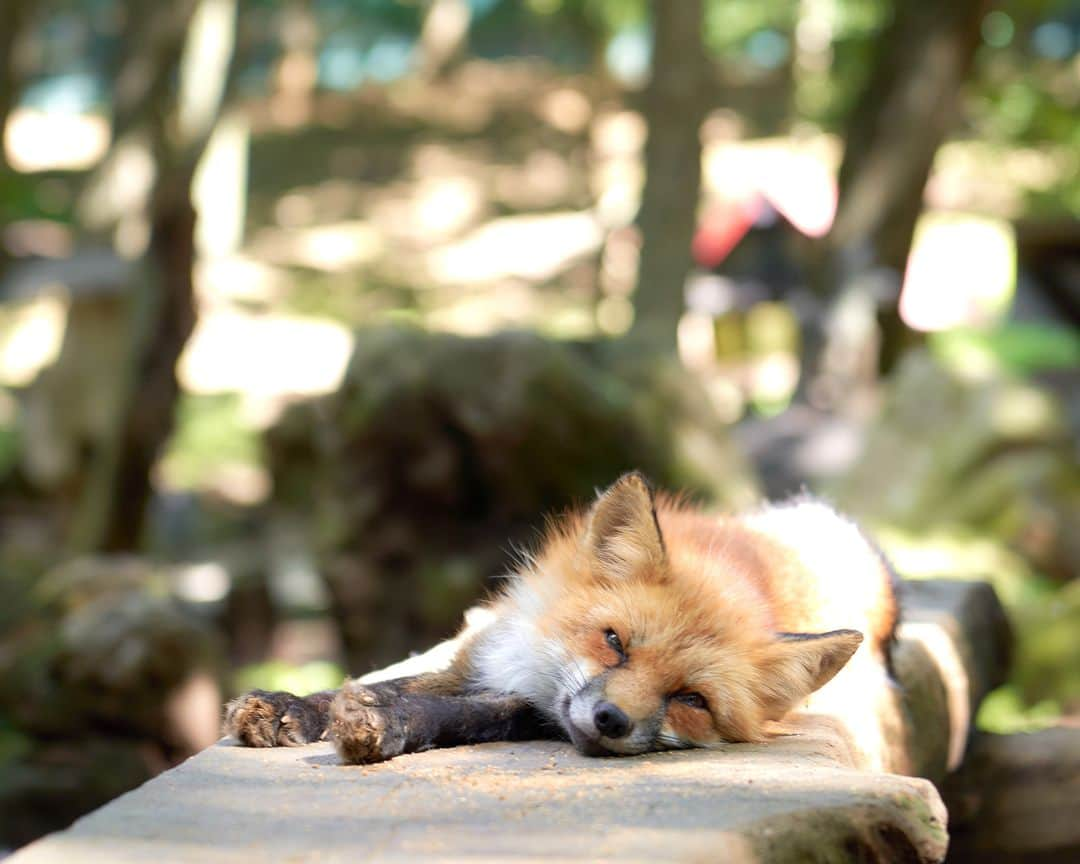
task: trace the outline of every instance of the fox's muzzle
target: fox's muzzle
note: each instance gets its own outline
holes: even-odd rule
[[[612,755],[630,755],[654,750],[662,719],[662,711],[651,717],[634,720],[617,704],[606,698],[604,691],[607,675],[599,675],[564,701],[560,720],[572,743],[582,754],[591,756]]]

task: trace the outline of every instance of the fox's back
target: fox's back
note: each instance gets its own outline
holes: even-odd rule
[[[764,607],[757,612],[748,611],[747,626],[765,626],[781,632],[808,632],[848,628],[858,629],[866,635],[868,648],[883,657],[893,633],[897,616],[893,579],[888,563],[857,525],[819,500],[803,497],[783,504],[769,505],[745,515],[721,516],[660,499],[657,514],[670,555],[695,566],[675,570],[688,573],[705,568],[721,584],[725,594],[746,596]]]

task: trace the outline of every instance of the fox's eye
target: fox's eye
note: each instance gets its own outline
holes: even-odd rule
[[[707,701],[700,693],[694,692],[681,692],[673,695],[672,698],[694,709],[707,710]]]
[[[618,635],[614,630],[609,628],[605,632],[605,640],[620,658],[625,658],[626,654],[622,643]]]

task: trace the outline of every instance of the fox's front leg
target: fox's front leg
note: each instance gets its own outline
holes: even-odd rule
[[[447,695],[413,685],[394,686],[397,682],[366,685],[351,680],[338,693],[331,705],[329,733],[339,755],[345,763],[367,763],[383,761],[405,753],[458,745],[551,737],[552,731],[532,707],[521,698],[481,694]]]

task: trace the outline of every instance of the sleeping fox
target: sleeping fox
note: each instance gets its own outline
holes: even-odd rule
[[[329,737],[345,763],[370,763],[429,748],[493,741],[541,738],[566,738],[583,754],[600,756],[764,740],[768,727],[833,679],[853,658],[877,680],[886,681],[897,610],[891,571],[885,559],[854,525],[821,502],[805,498],[738,517],[717,516],[654,491],[642,475],[631,472],[601,494],[590,509],[554,522],[538,551],[520,565],[498,597],[469,616],[461,635],[426,654],[364,679],[347,681],[341,690],[307,696],[253,691],[226,706],[225,731],[247,746],[294,746]],[[843,674],[860,690],[854,667]]]

